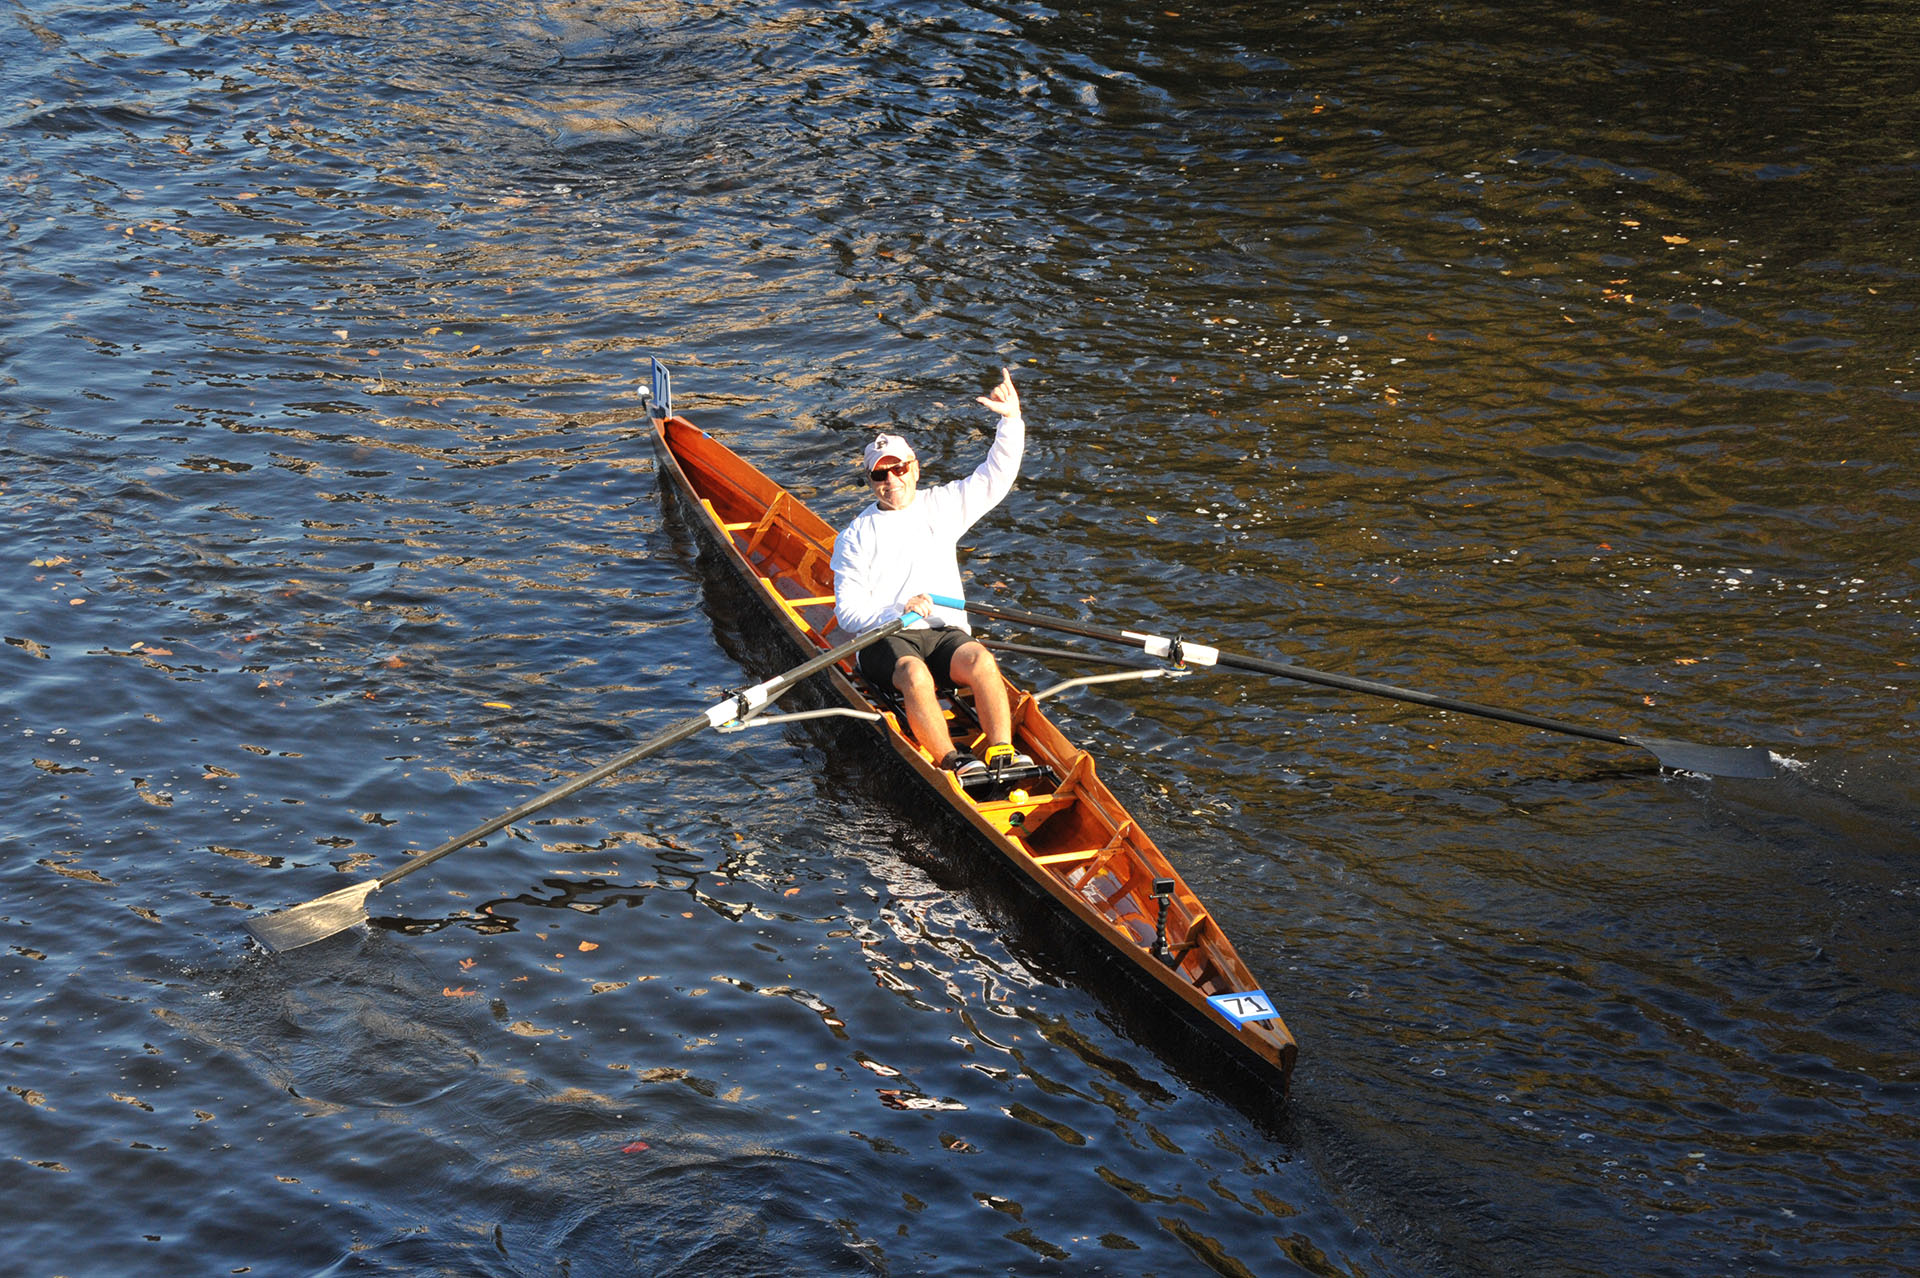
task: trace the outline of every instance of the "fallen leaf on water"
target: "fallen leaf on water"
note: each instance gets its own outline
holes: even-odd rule
[[[385,659],[382,664],[388,668],[398,669],[404,667],[405,663],[398,655],[392,655]]]
[[[1675,664],[1680,665],[1687,666],[1699,664],[1699,659],[1695,658],[1675,658]]]
[[[800,890],[798,887],[786,889],[784,895],[790,897],[799,894]]]
[[[453,998],[472,997],[475,991],[463,987],[443,987],[443,996]]]
[[[644,1141],[635,1141],[625,1145],[620,1152],[629,1154],[647,1151],[650,1147],[648,1143]]]
[[[1655,699],[1651,694],[1643,696],[1642,700],[1644,704],[1651,707],[1655,704]]]
[[[510,704],[502,701],[487,701],[482,704],[487,707],[507,710],[512,708]]]
[[[37,558],[31,561],[31,566],[40,567],[50,567],[59,566],[71,562],[68,557],[60,555],[44,558]]]
[[[599,948],[598,943],[583,941],[579,943],[578,949],[583,952],[593,951]]]
[[[459,966],[463,971],[469,970],[476,965],[477,960],[470,957],[459,961]]]
[[[1682,245],[1690,242],[1688,237],[1677,235],[1664,235],[1662,238],[1664,242],[1675,245]]]

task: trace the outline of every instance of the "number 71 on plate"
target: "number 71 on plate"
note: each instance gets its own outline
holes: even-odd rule
[[[1279,1014],[1266,994],[1260,990],[1250,990],[1209,996],[1207,1002],[1237,1027],[1250,1022],[1276,1018]]]

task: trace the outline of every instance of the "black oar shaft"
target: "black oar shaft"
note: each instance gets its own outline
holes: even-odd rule
[[[1648,750],[1669,767],[1732,776],[1763,777],[1771,774],[1771,762],[1765,748],[1708,746],[1662,738],[1624,735],[1585,725],[1300,666],[1225,652],[1203,644],[1130,631],[1120,631],[942,596],[932,597],[937,604],[1009,622],[1137,647],[1155,656],[1202,665],[1220,665],[1589,739]]]
[[[634,765],[655,753],[690,737],[709,726],[706,715],[681,721],[614,759],[524,802],[515,808],[455,837],[380,877],[379,886],[383,888],[453,852],[489,836],[524,818]]]
[[[592,786],[681,741],[772,702],[814,674],[899,631],[917,618],[912,613],[865,633],[786,672],[665,729],[626,752],[543,793],[411,860],[378,879],[381,888],[563,799]]]
[[[1637,744],[1629,738],[1584,725],[1552,720],[1539,716],[1301,666],[1231,653],[1201,644],[1137,632],[1112,630],[990,605],[935,598],[943,606],[962,607],[983,616],[1140,648],[1153,654],[1200,664],[1215,664],[1390,699],[1502,720],[1520,725],[1575,734],[1597,740],[1620,744]]]
[[[626,752],[410,860],[376,880],[365,880],[292,907],[255,916],[246,924],[256,939],[271,950],[287,950],[316,942],[366,921],[366,896],[538,811],[630,767],[649,756],[705,730],[760,710],[816,673],[911,625],[918,617],[910,613],[896,621],[860,635],[776,677],[738,693],[703,712],[673,724]]]
[[[1568,733],[1604,742],[1633,745],[1637,743],[1625,736],[1581,724],[1554,720],[1524,712],[1489,706],[1442,695],[1397,687],[1365,679],[1316,670],[1291,664],[1220,652],[1217,658],[1217,664],[1340,689],[1493,719],[1555,732]]]

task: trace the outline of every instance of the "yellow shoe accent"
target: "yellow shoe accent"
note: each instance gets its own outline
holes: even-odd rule
[[[984,753],[984,761],[989,769],[996,770],[1005,767],[1019,768],[1032,766],[1033,760],[1028,756],[1015,750],[1012,745],[1003,743],[989,746]]]

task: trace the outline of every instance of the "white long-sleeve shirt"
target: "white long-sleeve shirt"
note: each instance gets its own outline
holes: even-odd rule
[[[876,502],[867,506],[838,536],[830,565],[835,575],[836,617],[842,631],[854,636],[894,620],[905,611],[905,600],[922,593],[965,597],[956,551],[959,538],[1004,498],[1016,479],[1024,445],[1024,421],[1017,413],[1001,419],[987,457],[968,477],[916,493],[914,500],[901,510],[884,510]],[[970,629],[964,613],[936,606],[931,624]],[[912,628],[927,627],[925,618]]]

